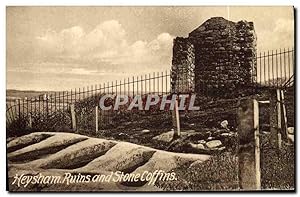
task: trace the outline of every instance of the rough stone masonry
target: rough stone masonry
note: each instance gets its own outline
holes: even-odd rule
[[[257,38],[254,29],[253,22],[241,21],[236,23],[225,19],[221,17],[213,17],[205,22],[197,28],[191,32],[187,38],[178,37],[174,39],[173,49],[172,70],[172,92],[179,93],[195,91],[198,95],[225,98],[237,96],[253,83],[256,82],[256,42]]]

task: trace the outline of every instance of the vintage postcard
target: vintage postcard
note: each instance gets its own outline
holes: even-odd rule
[[[7,6],[6,11],[6,96],[7,190],[11,192],[124,192],[247,191],[272,191],[276,190],[295,191],[295,152],[294,147],[295,111],[295,42],[294,6],[203,6],[185,7],[167,6],[161,7],[73,6]]]

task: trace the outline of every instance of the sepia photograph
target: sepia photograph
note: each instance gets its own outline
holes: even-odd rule
[[[291,6],[6,6],[6,149],[7,191],[12,192],[211,192],[281,191],[296,192],[296,168],[294,131],[296,126],[295,95],[295,8]]]

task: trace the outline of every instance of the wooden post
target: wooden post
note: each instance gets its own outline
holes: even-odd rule
[[[28,114],[29,122],[29,124],[28,122],[29,126],[28,124],[29,128],[32,128],[32,117],[31,113]]]
[[[239,159],[239,185],[240,189],[245,190],[257,190],[261,189],[260,160],[259,130],[259,111],[258,104],[257,100],[253,99],[245,99],[240,101],[240,104],[238,110],[238,123],[239,145],[238,157]]]
[[[19,98],[18,100],[18,119],[19,117],[18,121],[18,125],[21,130],[22,127],[21,113],[21,103]]]
[[[18,112],[19,122],[21,122],[21,103],[19,98],[18,100]]]
[[[285,140],[287,140],[288,136],[287,128],[288,128],[287,122],[287,118],[286,109],[284,101],[284,92],[285,91],[281,90],[281,100],[282,116],[282,134]]]
[[[98,115],[99,122],[98,120],[98,129],[101,128],[103,128],[103,124],[104,120],[103,118],[104,114],[104,110],[103,112],[100,108],[100,111],[98,107],[99,112]]]
[[[49,105],[48,107],[49,103],[48,98],[48,93],[46,96],[46,114],[48,119],[49,113]]]
[[[282,116],[281,113],[282,113],[281,110],[281,99],[280,90],[278,89],[276,90],[277,100],[277,127],[278,143],[278,148],[281,148],[282,146],[282,141],[281,128],[282,130],[281,123],[282,125],[281,121],[282,123],[281,116]]]
[[[75,133],[77,129],[76,126],[76,121],[75,108],[74,104],[71,104],[70,107],[71,116],[72,124],[72,128],[74,132],[75,130]]]
[[[174,131],[174,137],[180,137],[181,133],[180,132],[180,120],[178,107],[178,103],[177,98],[175,102],[175,107],[173,111],[172,110],[172,115],[173,127],[175,128]]]
[[[273,148],[277,148],[278,146],[278,134],[277,113],[277,106],[278,108],[277,101],[277,97],[276,90],[272,90],[274,89],[270,90],[270,104],[269,108],[270,124],[270,144],[272,147]]]
[[[95,128],[96,134],[98,131],[98,115],[99,111],[98,108],[98,104],[95,108]]]
[[[261,187],[261,179],[260,162],[260,150],[259,125],[259,105],[257,101],[257,100],[254,99],[253,102],[253,108],[254,114],[253,113],[254,122],[254,129],[255,147],[255,163],[256,185],[256,189],[260,189]]]

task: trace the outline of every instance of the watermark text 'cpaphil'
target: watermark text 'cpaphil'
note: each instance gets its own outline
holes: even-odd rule
[[[151,108],[155,108],[161,110],[174,110],[176,106],[180,110],[197,110],[201,109],[197,106],[194,106],[195,104],[196,95],[183,94],[179,95],[165,95],[161,96],[157,95],[152,95],[150,94],[145,96],[137,95],[133,97],[129,97],[128,95],[116,95],[106,94],[101,97],[99,101],[99,106],[101,110],[119,110],[120,108],[128,110],[138,109],[139,110],[150,110]]]

